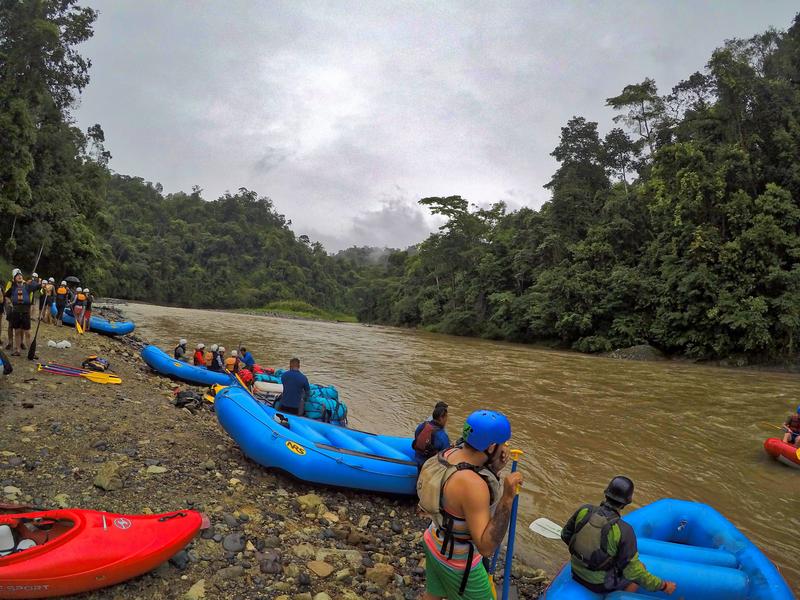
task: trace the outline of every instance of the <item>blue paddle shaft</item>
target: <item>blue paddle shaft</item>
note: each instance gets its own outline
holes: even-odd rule
[[[505,561],[503,583],[502,600],[508,600],[510,588],[511,569],[512,565],[517,514],[519,498],[518,492],[514,498],[511,512]],[[511,473],[517,471],[517,460],[512,463]]]
[[[489,574],[492,575],[495,573],[499,554],[502,543],[498,546],[495,551],[490,565]],[[512,462],[511,473],[515,472],[517,469],[517,462],[516,460]]]

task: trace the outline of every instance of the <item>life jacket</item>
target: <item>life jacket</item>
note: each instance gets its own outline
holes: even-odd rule
[[[254,377],[252,373],[249,369],[245,368],[240,368],[238,372],[239,377],[245,385],[249,387],[254,381]]]
[[[206,367],[210,367],[212,363],[213,358],[213,354],[209,351],[206,351],[204,355],[204,359]]]
[[[101,371],[99,372],[107,371],[110,367],[110,363],[107,359],[101,358],[96,355],[91,355],[85,359],[82,363],[82,367],[94,371]]]
[[[494,514],[496,507],[502,496],[502,484],[497,475],[485,467],[478,467],[469,463],[465,462],[454,465],[449,463],[444,455],[449,449],[441,452],[434,458],[429,459],[423,466],[418,477],[416,488],[419,499],[419,507],[429,516],[436,528],[437,536],[442,539],[441,553],[452,559],[456,540],[453,534],[454,516],[450,514],[444,509],[443,498],[443,489],[450,477],[459,471],[466,470],[471,470],[479,475],[487,484],[490,494],[490,514]],[[470,540],[460,539],[461,542],[469,541],[469,552],[463,577],[461,583],[459,594],[463,594],[468,581],[475,549],[474,543]]]
[[[85,304],[86,300],[86,295],[82,292],[78,293],[77,294],[75,300],[75,304],[79,306],[83,306]]]
[[[575,559],[586,568],[593,571],[607,571],[614,561],[614,556],[609,555],[607,549],[608,534],[612,526],[620,520],[619,515],[609,516],[600,512],[599,507],[590,506],[588,510],[588,516],[576,529],[569,543],[569,550],[574,559]]]
[[[433,436],[435,432],[442,429],[440,425],[432,421],[426,421],[419,433],[414,439],[412,443],[412,448],[416,451],[428,458],[432,457],[436,452],[433,446]]]
[[[198,366],[206,364],[205,356],[202,350],[196,350],[194,354],[193,359],[194,365]]]
[[[235,372],[236,370],[238,360],[234,357],[229,357],[224,361],[225,367],[225,369],[231,372]]]
[[[63,286],[59,286],[56,291],[56,301],[60,303],[66,302],[68,294],[68,288]]]
[[[182,345],[180,344],[175,347],[174,352],[174,357],[175,359],[179,359],[184,356],[186,355],[186,348]]]
[[[18,285],[14,284],[16,287],[11,290],[11,300],[13,305],[26,305],[31,304],[31,293],[28,289],[27,285],[25,284]]]
[[[796,433],[800,433],[800,414],[795,414],[790,417],[787,425],[792,431]]]

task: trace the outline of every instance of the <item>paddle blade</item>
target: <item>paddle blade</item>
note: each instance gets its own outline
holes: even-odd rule
[[[36,352],[37,341],[35,337],[31,342],[27,355],[27,359],[30,361],[34,360],[34,359]]]
[[[108,384],[121,384],[122,380],[117,376],[112,374],[96,372],[81,373],[80,376],[97,383]]]
[[[549,539],[560,539],[562,530],[562,527],[547,518],[540,518],[532,522],[529,527],[531,531]]]
[[[83,330],[81,327],[79,322],[77,318],[75,320],[75,327],[77,331],[79,334],[83,334]]]

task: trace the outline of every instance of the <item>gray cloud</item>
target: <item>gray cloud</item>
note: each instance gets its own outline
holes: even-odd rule
[[[609,128],[613,114],[602,104],[625,85],[653,76],[664,91],[702,66],[725,38],[750,36],[770,26],[787,27],[798,7],[794,1],[712,3],[689,0],[666,3],[629,1],[610,3],[488,2],[251,2],[243,0],[222,3],[89,0],[100,10],[95,36],[82,50],[93,60],[92,81],[75,116],[84,127],[99,121],[104,126],[115,170],[161,182],[168,192],[201,186],[209,197],[243,186],[269,196],[300,232],[318,231],[333,249],[357,243],[383,244],[382,239],[422,239],[435,225],[414,203],[424,196],[459,194],[482,206],[504,198],[512,206],[538,206],[549,197],[543,187],[556,167],[549,151],[557,144],[560,128],[572,115],[581,114]],[[385,225],[390,217],[399,223],[396,237]],[[404,199],[395,204],[398,186]]]

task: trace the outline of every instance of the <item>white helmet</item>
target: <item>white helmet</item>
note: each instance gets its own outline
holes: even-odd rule
[[[197,350],[201,350],[205,348],[205,347],[204,343],[199,343],[196,346],[196,348]]]
[[[86,289],[85,287],[83,291],[86,293],[89,293],[90,291],[91,290],[87,287]]]
[[[67,282],[63,280],[62,280],[60,285],[62,286],[66,286],[67,284]]]
[[[49,283],[54,283],[55,281],[54,277],[51,277],[48,279]]]
[[[214,352],[218,351],[219,348],[217,344],[212,344],[211,348],[210,348],[212,352]]]
[[[219,345],[218,350],[220,353],[224,353],[226,350],[224,346],[220,346]]]
[[[81,292],[84,290],[80,287],[77,287],[77,291],[76,289],[77,292]]]
[[[32,272],[32,278],[36,278],[38,277],[38,273],[34,272],[33,274]]]
[[[237,350],[233,349],[232,351],[231,349],[231,356],[233,357],[237,357],[238,355],[238,354]]]
[[[14,268],[12,271],[12,278],[17,276],[17,275],[21,274],[21,270],[18,268]]]
[[[182,337],[179,341],[179,345],[183,345],[182,346],[187,344],[187,340],[183,338]]]

